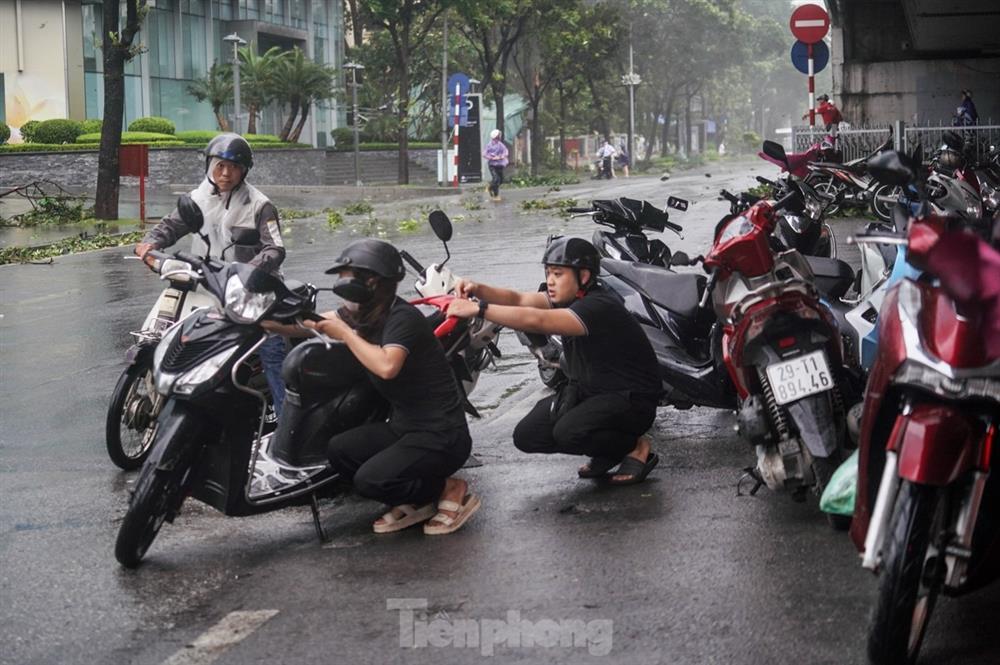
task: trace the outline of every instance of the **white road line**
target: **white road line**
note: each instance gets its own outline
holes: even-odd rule
[[[163,662],[163,665],[209,665],[230,648],[246,638],[258,628],[279,612],[278,610],[257,610],[255,611],[234,611],[224,617],[221,621]]]

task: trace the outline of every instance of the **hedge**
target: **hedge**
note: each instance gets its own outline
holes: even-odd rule
[[[163,134],[174,135],[176,130],[174,122],[168,119],[160,117],[143,117],[133,121],[128,127],[128,132],[149,132]]]
[[[359,150],[364,151],[391,151],[400,149],[398,143],[369,142],[369,143],[359,143]],[[408,142],[408,149],[414,150],[423,149],[440,149],[440,143],[430,142],[415,142]],[[341,152],[353,151],[353,142],[345,146],[338,144],[333,150]]]
[[[103,122],[101,119],[88,119],[80,122],[81,132],[83,134],[87,134],[96,133],[100,134],[102,130]]]
[[[154,144],[159,144],[164,142],[179,143],[184,144],[172,135],[149,132],[127,131],[122,133],[121,142],[124,144],[143,143]],[[76,143],[100,143],[101,139],[101,132],[89,134],[83,134],[76,138]]]
[[[222,133],[215,130],[187,130],[175,133],[176,138],[183,141],[188,144],[199,145],[205,145],[215,137]],[[250,144],[267,143],[281,143],[280,139],[275,135],[259,134],[247,134],[243,136]]]
[[[100,148],[98,143],[49,144],[33,143],[23,143],[21,144],[7,144],[0,146],[0,154],[7,153],[32,152],[66,152],[89,151],[96,151]],[[165,141],[150,145],[150,149],[165,148],[180,148],[189,147],[179,141]]]
[[[4,122],[0,121],[0,145],[4,145],[9,138],[11,133],[9,127]]]
[[[81,134],[81,124],[79,121],[64,119],[51,119],[40,122],[33,132],[33,140],[39,143],[52,144],[73,143],[77,137]]]
[[[31,143],[35,142],[34,134],[41,121],[32,120],[25,123],[20,127],[20,131],[22,139],[25,143]]]

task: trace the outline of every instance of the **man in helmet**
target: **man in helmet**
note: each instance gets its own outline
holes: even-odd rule
[[[827,132],[835,132],[843,118],[840,111],[831,101],[827,94],[823,94],[817,97],[818,105],[815,110],[821,117]],[[808,112],[802,116],[803,121],[809,116]]]
[[[253,153],[245,138],[233,133],[223,133],[212,139],[205,150],[205,178],[189,195],[203,213],[204,225],[193,238],[191,252],[199,256],[209,255],[227,261],[246,262],[270,272],[278,272],[285,255],[277,210],[266,196],[245,180],[253,164]],[[174,245],[179,239],[195,230],[188,227],[176,208],[144,236],[135,248],[135,253],[144,260],[149,249],[162,249]],[[284,386],[281,376],[281,364],[285,355],[285,342],[276,336],[264,344],[259,351],[271,390],[276,411],[280,412],[284,396]],[[236,228],[255,229],[259,235],[254,245],[234,245],[232,234]],[[208,237],[208,246],[200,236]]]
[[[499,188],[503,181],[503,172],[508,163],[509,150],[502,140],[502,132],[498,129],[493,129],[490,134],[490,141],[485,148],[482,155],[487,161],[492,178],[488,188],[492,200],[500,201]]]
[[[333,291],[346,301],[345,308],[321,321],[304,324],[343,342],[365,369],[374,387],[392,407],[387,421],[368,423],[335,435],[329,442],[328,454],[331,464],[343,477],[352,479],[359,495],[386,503],[392,508],[373,523],[375,533],[388,533],[421,524],[426,535],[443,535],[459,529],[479,507],[480,499],[468,491],[468,482],[453,477],[471,453],[471,439],[457,382],[442,346],[418,309],[396,295],[397,285],[405,275],[401,255],[389,242],[373,239],[361,239],[350,244],[326,273],[340,275]]]
[[[541,400],[517,425],[513,435],[515,446],[526,452],[575,454],[590,456],[590,462],[579,469],[580,478],[604,478],[613,467],[619,467],[609,480],[613,484],[640,483],[659,461],[651,450],[649,437],[643,434],[652,426],[662,388],[655,353],[637,321],[631,316],[617,296],[599,282],[600,257],[594,245],[580,238],[557,237],[551,240],[543,256],[546,278],[546,292],[520,292],[460,279],[455,288],[459,296],[449,308],[449,314],[464,318],[480,317],[520,331],[562,336],[569,383],[556,395]]]

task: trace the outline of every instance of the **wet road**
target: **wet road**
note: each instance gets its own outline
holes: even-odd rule
[[[480,467],[462,471],[485,505],[465,529],[446,538],[426,538],[417,530],[377,538],[369,529],[380,508],[350,495],[324,504],[321,512],[332,542],[319,546],[306,507],[243,519],[226,518],[194,501],[160,534],[139,571],[121,570],[111,552],[133,475],[116,471],[103,451],[103,421],[108,398],[130,338],[161,287],[155,278],[117,249],[58,259],[53,265],[0,267],[0,650],[1,663],[171,663],[324,662],[475,663],[491,652],[504,662],[862,663],[865,622],[876,588],[845,535],[831,531],[813,503],[798,504],[764,490],[754,498],[734,495],[740,468],[750,463],[750,451],[733,435],[731,414],[703,409],[661,409],[652,435],[662,463],[644,485],[615,489],[576,479],[577,458],[521,455],[509,442],[514,424],[543,393],[532,361],[509,332],[501,338],[502,360],[482,376],[472,400],[485,416],[471,425]],[[591,222],[519,210],[522,199],[627,195],[663,203],[668,193],[695,201],[689,211],[671,216],[686,227],[684,240],[663,236],[671,248],[703,253],[715,223],[727,207],[713,198],[720,186],[736,190],[772,168],[729,165],[674,176],[667,184],[652,178],[586,183],[547,194],[542,190],[504,190],[500,205],[482,201],[480,193],[438,199],[455,222],[451,267],[485,281],[532,290],[541,279],[540,256],[548,233],[591,236]],[[377,205],[373,218],[330,231],[324,218],[295,220],[287,226],[287,275],[321,284],[334,253],[361,227],[387,229],[389,237],[423,261],[440,260],[443,251],[425,226],[413,233],[396,232],[399,219],[424,219],[436,200]],[[961,600],[939,602],[923,654],[927,663],[994,663],[1000,660],[1000,637],[990,629],[998,595],[992,590]],[[297,207],[344,206],[315,196]],[[840,239],[858,222],[838,221]]]

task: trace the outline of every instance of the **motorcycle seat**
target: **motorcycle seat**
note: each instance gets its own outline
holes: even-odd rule
[[[676,273],[660,267],[637,263],[602,259],[601,265],[607,272],[628,282],[657,304],[682,317],[695,318],[706,281],[705,276],[689,273]]]
[[[850,288],[854,280],[854,272],[850,265],[840,259],[812,256],[804,256],[815,276],[815,284],[818,291],[825,296],[832,299],[838,299],[845,295]]]

